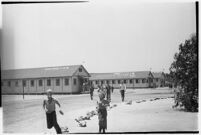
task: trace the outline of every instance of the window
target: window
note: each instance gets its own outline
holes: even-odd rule
[[[43,84],[42,80],[39,80],[38,84],[39,82],[39,86],[42,86]]]
[[[56,79],[56,86],[59,86],[60,84],[60,79]]]
[[[18,81],[15,81],[15,86],[18,87]]]
[[[112,84],[115,84],[115,82],[116,81],[112,80]]]
[[[126,80],[124,80],[124,84],[126,84]]]
[[[26,81],[24,79],[22,83],[23,85],[24,88],[26,85]]]
[[[132,81],[134,80],[130,79],[130,84],[134,82]]]
[[[8,86],[10,87],[11,86],[11,82],[9,80],[8,82]]]
[[[79,72],[82,72],[82,68],[79,68]]]
[[[74,85],[76,85],[76,81],[77,81],[75,77],[73,80]]]
[[[118,84],[120,84],[120,80],[118,80]]]
[[[95,81],[95,84],[98,84],[98,81]]]
[[[156,78],[156,82],[160,81],[158,79],[158,78]]]
[[[109,84],[109,80],[107,80],[106,83]]]
[[[65,85],[69,85],[69,79],[66,78],[65,81]]]
[[[139,83],[139,81],[140,80],[136,79],[136,83]]]
[[[31,87],[35,86],[34,85],[34,80],[31,80]]]
[[[151,84],[153,81],[153,79],[150,79]]]
[[[142,79],[142,83],[146,83],[146,79]]]
[[[101,84],[103,84],[103,81],[101,81]]]
[[[51,86],[51,80],[49,78],[47,81],[47,86]]]

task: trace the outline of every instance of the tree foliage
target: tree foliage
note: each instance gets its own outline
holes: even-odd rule
[[[179,45],[179,52],[174,55],[174,60],[170,68],[170,74],[174,82],[178,87],[178,84],[181,88],[180,95],[181,98],[178,100],[180,101],[187,111],[198,111],[198,44],[196,35],[192,35],[190,39],[185,41],[185,43]]]

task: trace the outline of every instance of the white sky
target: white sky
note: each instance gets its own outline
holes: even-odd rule
[[[120,1],[103,1],[91,1],[87,3],[61,4],[8,5],[3,5],[3,30],[2,67],[3,69],[43,67],[50,66],[58,66],[79,64],[83,64],[89,72],[109,72],[132,71],[140,71],[152,69],[152,71],[162,71],[163,67],[167,73],[172,62],[174,54],[178,51],[178,45],[190,37],[190,35],[196,31],[195,3],[191,2],[179,3],[138,3],[131,1],[124,2]]]

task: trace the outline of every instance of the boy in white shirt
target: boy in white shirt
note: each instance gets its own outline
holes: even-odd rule
[[[60,127],[57,122],[56,113],[56,103],[60,108],[60,105],[58,101],[56,99],[52,98],[52,91],[53,90],[49,89],[48,88],[47,93],[48,100],[44,100],[43,105],[43,107],[46,113],[47,124],[47,128],[49,129],[53,127],[53,125],[55,129],[57,133],[58,134],[62,134],[61,128]],[[60,110],[59,112],[63,115],[63,112]]]
[[[126,87],[126,86],[123,81],[121,81],[120,88],[120,90],[122,102],[124,102],[125,93]]]

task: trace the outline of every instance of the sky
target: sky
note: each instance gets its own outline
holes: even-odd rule
[[[195,4],[193,2],[175,3],[166,3],[162,2],[150,3],[137,3],[133,1],[98,1],[95,0],[83,3],[50,4],[2,5],[3,23],[3,29],[2,31],[3,43],[1,51],[1,65],[2,69],[14,69],[25,68],[46,67],[83,64],[89,73],[114,72],[137,71],[149,70],[169,72],[169,68],[173,60],[174,55],[178,50],[179,44],[184,43],[185,40],[190,38],[191,34],[196,32]]]

